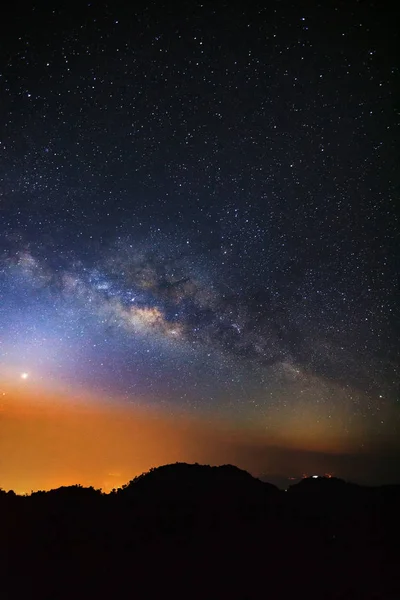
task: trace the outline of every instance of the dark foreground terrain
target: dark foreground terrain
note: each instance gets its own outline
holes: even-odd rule
[[[335,479],[305,479],[285,492],[232,466],[215,467],[177,464],[157,468],[134,480],[117,492],[104,494],[91,488],[74,486],[22,497],[0,491],[0,598],[78,599],[148,598],[183,599],[233,598],[300,599],[400,599],[400,564],[399,541],[400,487],[364,488]]]

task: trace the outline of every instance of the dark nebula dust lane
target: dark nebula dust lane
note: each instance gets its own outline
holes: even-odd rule
[[[395,155],[397,134],[394,107],[395,62],[393,17],[375,3],[294,7],[284,2],[251,7],[194,5],[113,7],[103,4],[49,8],[39,3],[21,14],[14,8],[1,25],[0,78],[2,101],[0,140],[0,389],[4,414],[11,409],[14,386],[17,396],[35,391],[89,395],[100,406],[125,404],[178,415],[230,421],[244,433],[261,431],[267,446],[364,453],[368,449],[383,457],[396,451],[400,422],[398,335],[399,331]]]

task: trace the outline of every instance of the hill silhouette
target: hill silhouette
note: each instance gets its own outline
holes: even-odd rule
[[[302,478],[299,482],[289,487],[289,491],[297,493],[338,494],[350,494],[359,492],[363,489],[367,489],[353,483],[348,482],[336,477],[318,476]]]
[[[109,494],[90,488],[70,486],[24,496],[0,490],[0,590],[2,598],[113,598],[127,596],[146,598],[172,597],[177,598],[291,598],[296,595],[302,598],[400,598],[400,588],[396,573],[399,556],[398,534],[400,486],[366,488],[333,478],[304,479],[284,492],[231,465],[216,467],[178,463],[152,469]]]
[[[278,491],[277,487],[270,484],[266,484],[255,478],[246,471],[232,465],[213,466],[207,465],[180,463],[175,463],[154,468],[147,472],[137,477],[120,489],[119,493],[124,495],[128,492],[147,489],[150,491],[152,486],[164,486],[164,490],[191,489],[192,491],[200,492],[206,488],[222,488],[226,490],[231,488],[237,490],[242,489],[253,490],[268,489],[271,491]]]
[[[277,487],[254,478],[247,472],[231,465],[225,465],[217,467],[196,464],[176,463],[155,468],[137,477],[116,492],[120,497],[146,501],[152,504],[166,503],[180,505],[188,503],[205,506],[209,504],[216,505],[222,503],[225,509],[234,504],[249,502],[262,502],[268,494],[276,494],[280,492]]]

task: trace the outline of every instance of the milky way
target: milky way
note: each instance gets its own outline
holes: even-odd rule
[[[372,6],[346,11],[318,5],[286,11],[284,7],[212,10],[196,2],[191,9],[114,8],[88,5],[80,9],[34,9],[5,29],[1,69],[4,115],[0,146],[1,200],[0,324],[2,369],[29,374],[27,381],[51,381],[97,391],[100,397],[167,406],[172,415],[182,409],[232,415],[244,425],[250,421],[285,437],[329,436],[330,431],[358,445],[396,435],[399,429],[396,240],[394,177],[393,57],[390,20]]]

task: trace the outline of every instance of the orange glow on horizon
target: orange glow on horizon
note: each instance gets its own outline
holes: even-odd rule
[[[279,436],[279,430],[267,432],[263,428],[220,419],[206,414],[196,417],[184,413],[171,415],[158,409],[147,409],[144,402],[135,405],[109,401],[83,393],[67,395],[36,385],[26,385],[26,381],[17,384],[14,379],[13,385],[0,385],[0,489],[12,489],[18,493],[27,493],[40,489],[46,490],[65,485],[79,484],[109,490],[119,487],[150,468],[173,462],[196,462],[210,464],[234,464],[256,475],[260,473],[301,472],[305,466],[309,472],[320,473],[330,472],[332,465],[325,462],[330,445],[320,446],[319,450],[325,452],[323,457],[314,452],[318,440],[311,439],[311,447],[307,448],[307,439],[299,436],[290,445],[289,432],[285,431],[283,436]]]

